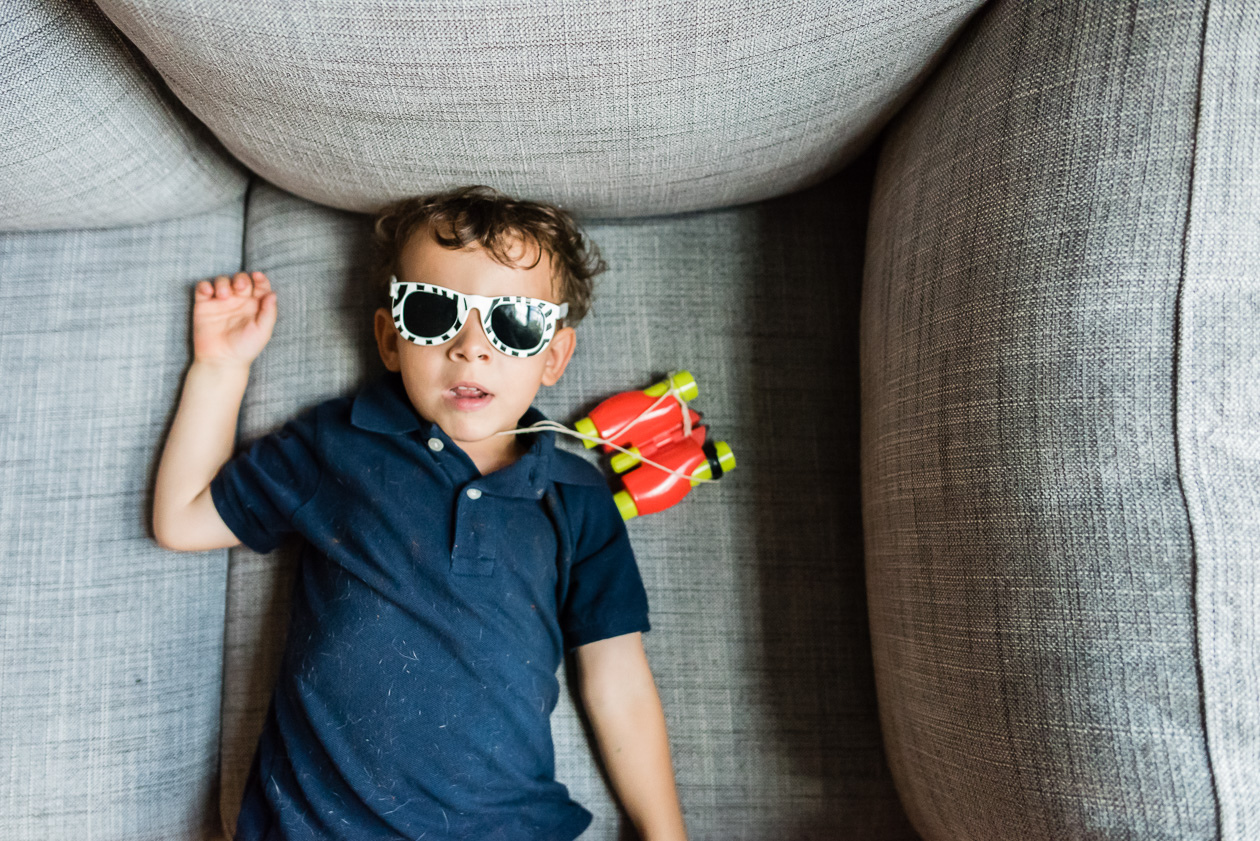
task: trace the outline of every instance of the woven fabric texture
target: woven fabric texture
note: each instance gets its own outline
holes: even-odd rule
[[[701,394],[693,403],[717,439],[731,442],[739,467],[717,485],[700,487],[673,509],[628,523],[649,596],[653,626],[645,641],[668,719],[680,791],[693,838],[831,838],[837,831],[864,839],[912,839],[883,759],[873,691],[864,599],[857,473],[857,304],[870,159],[864,171],[847,172],[804,194],[737,209],[634,221],[592,220],[583,225],[611,267],[597,278],[594,309],[578,328],[579,349],[560,384],[540,392],[537,404],[548,417],[572,425],[600,400],[618,391],[646,387],[673,369],[687,368],[695,374]],[[270,273],[280,300],[275,336],[257,362],[243,411],[242,444],[334,393],[347,393],[378,368],[370,315],[377,305],[365,276],[366,218],[329,210],[262,186],[250,198],[247,264]],[[268,558],[232,549],[224,726],[223,813],[231,825],[275,671],[296,547],[287,545]],[[553,720],[559,778],[597,817],[584,839],[615,839],[623,831],[570,695],[564,692]],[[557,446],[597,459],[575,440],[561,437]]]
[[[0,176],[0,232],[126,226],[202,213],[242,197],[247,182],[244,172],[189,115],[94,5],[66,0],[12,0],[0,16]]]
[[[162,550],[151,537],[152,490],[159,454],[177,402],[188,355],[193,282],[237,267],[240,262],[244,204],[199,216],[109,231],[33,232],[0,234],[0,377],[5,393],[0,415],[0,642],[0,839],[122,839],[140,841],[209,837],[217,825],[214,807],[227,552],[180,554]]]
[[[152,61],[181,99],[250,168],[291,193],[334,207],[370,213],[387,200],[482,181],[523,197],[553,201],[586,216],[627,217],[736,205],[797,190],[835,173],[874,137],[980,0],[949,0],[928,4],[899,0],[757,2],[710,0],[689,4],[591,0],[510,4],[494,0],[448,0],[418,4],[401,0],[328,0],[303,6],[230,0],[101,0],[100,6]]]
[[[910,817],[924,839],[1251,839],[1259,821],[1256,545],[1260,545],[1256,320],[1258,299],[1256,55],[1260,52],[1260,26],[1236,3],[1159,4],[1001,3],[991,5],[958,41],[957,50],[892,127],[881,157],[872,205],[862,317],[862,461],[869,604],[880,709],[890,764]]]
[[[1195,590],[1206,731],[1218,801],[1222,841],[1260,838],[1260,211],[1260,6],[1236,2],[1210,4],[1206,27],[1199,113],[1179,319],[1176,418],[1180,473],[1191,525],[1196,573]]]

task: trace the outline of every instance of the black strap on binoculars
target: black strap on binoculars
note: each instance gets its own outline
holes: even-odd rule
[[[707,458],[711,473],[711,479],[715,480],[720,479],[723,475],[723,470],[714,443],[710,441],[703,445],[702,450]]]

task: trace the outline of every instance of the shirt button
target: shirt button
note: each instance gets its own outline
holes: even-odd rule
[[[428,440],[428,446],[432,451],[437,452],[443,450],[444,446],[443,442],[435,437]]]
[[[466,493],[468,497],[473,500],[479,499],[482,495],[482,491],[476,488],[469,488]]]

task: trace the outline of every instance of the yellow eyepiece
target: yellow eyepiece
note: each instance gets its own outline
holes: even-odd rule
[[[630,494],[626,490],[616,492],[614,499],[624,521],[626,521],[638,516],[638,511],[634,501]]]
[[[625,453],[619,452],[611,457],[610,462],[612,469],[618,474],[626,472],[641,463],[641,455],[640,450],[636,447],[629,447],[629,453]]]
[[[698,386],[692,374],[688,370],[677,371],[671,378],[655,384],[649,388],[644,390],[645,394],[651,397],[658,397],[670,391],[671,384],[679,391],[683,400],[688,401],[694,400],[698,395]]]
[[[584,417],[575,423],[575,430],[586,435],[598,437],[598,429],[589,417]],[[585,447],[589,449],[597,446],[598,441],[583,438],[582,440]]]

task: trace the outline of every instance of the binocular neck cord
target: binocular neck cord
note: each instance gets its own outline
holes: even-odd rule
[[[677,477],[694,482],[710,482],[716,479],[694,477],[664,466],[641,455],[637,455],[605,438],[585,434],[566,427],[554,421],[547,420],[538,422],[528,427],[499,432],[495,435],[509,435],[522,434],[548,430],[607,445],[626,454],[633,455],[640,461]],[[686,400],[672,379],[679,371],[671,371],[668,376],[669,390],[663,394],[651,405],[632,420],[611,434],[622,434],[635,425],[670,396],[674,396],[681,408],[684,437],[690,437],[692,433],[692,424]]]

